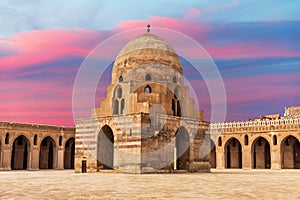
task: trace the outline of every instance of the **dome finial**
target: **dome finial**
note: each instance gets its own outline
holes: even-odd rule
[[[150,24],[148,24],[147,27],[147,31],[149,34],[150,30]]]

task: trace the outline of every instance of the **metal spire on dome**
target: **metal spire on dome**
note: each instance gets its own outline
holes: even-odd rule
[[[147,31],[149,34],[150,30],[150,24],[148,24],[147,27]]]

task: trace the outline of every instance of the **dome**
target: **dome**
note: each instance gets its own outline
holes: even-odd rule
[[[146,33],[132,40],[125,45],[122,49],[118,55],[118,57],[119,57],[128,53],[135,50],[142,49],[157,49],[171,52],[175,54],[177,53],[173,50],[173,49],[166,41],[155,35],[148,33]]]
[[[114,63],[112,74],[112,82],[117,82],[121,76],[122,76],[130,70],[136,67],[143,65],[159,64],[163,65],[168,66],[176,70],[182,74],[182,67],[178,56],[174,50],[166,41],[155,35],[148,33],[146,33],[134,39],[129,42],[122,48],[117,57]]]

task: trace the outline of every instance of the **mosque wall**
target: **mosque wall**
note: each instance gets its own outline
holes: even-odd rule
[[[30,124],[7,122],[0,122],[0,170],[16,170],[25,169],[29,170],[50,169],[70,169],[74,168],[75,138],[75,128],[35,124]]]
[[[87,172],[93,172],[113,169],[120,172],[133,173],[172,172],[178,168],[188,171],[192,169],[195,172],[209,171],[209,167],[208,158],[205,158],[199,154],[200,147],[207,136],[208,122],[200,122],[196,120],[183,120],[179,117],[170,116],[155,114],[138,113],[119,116],[103,117],[79,120],[76,123],[76,148],[75,171],[82,172],[82,162],[85,161],[87,165],[86,168]],[[102,141],[106,139],[100,137],[104,133],[108,139],[110,133],[113,139],[109,143],[112,145],[113,151],[109,150],[111,148],[101,148],[101,144],[106,145]],[[101,151],[113,158],[111,161],[106,161],[111,166],[104,166],[101,162],[105,162],[106,157],[98,157]],[[175,163],[178,159],[183,163],[184,167]],[[183,134],[182,138],[178,140],[176,134]],[[202,163],[200,168],[195,165]],[[182,148],[176,153],[176,148]],[[185,158],[179,159],[185,153]]]
[[[107,96],[100,102],[100,107],[93,110],[91,118],[76,121],[76,151],[75,172],[81,172],[84,163],[87,172],[92,172],[108,170],[131,173],[170,172],[209,172],[211,166],[219,169],[232,168],[255,169],[269,168],[273,169],[290,168],[297,168],[300,164],[299,140],[300,134],[299,119],[281,119],[279,115],[271,115],[261,116],[262,119],[245,122],[223,123],[210,123],[204,121],[204,111],[194,109],[199,106],[193,99],[189,98],[189,87],[184,85],[184,79],[183,72],[179,57],[169,44],[160,38],[148,32],[132,40],[124,46],[115,60],[112,72],[112,82],[107,88]],[[299,112],[299,107],[286,110],[285,117]]]
[[[232,168],[255,169],[263,169],[267,168],[276,169],[289,169],[291,168],[300,169],[300,118],[293,118],[267,119],[242,122],[214,123],[210,124],[210,133],[213,143],[211,155],[212,155],[211,163],[216,162],[216,168],[219,169]]]

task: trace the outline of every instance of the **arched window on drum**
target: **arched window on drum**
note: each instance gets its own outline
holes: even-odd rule
[[[145,80],[147,81],[151,81],[152,79],[151,75],[148,73],[147,75],[146,73]]]
[[[172,99],[172,106],[173,116],[177,116],[181,117],[181,106],[180,102],[178,98],[179,94],[178,96],[178,92],[177,87],[174,91],[174,95]]]
[[[122,88],[119,86],[118,85],[115,89],[112,102],[113,108],[113,114],[115,115],[119,114],[123,114],[124,109],[125,105],[124,101],[123,92]]]

